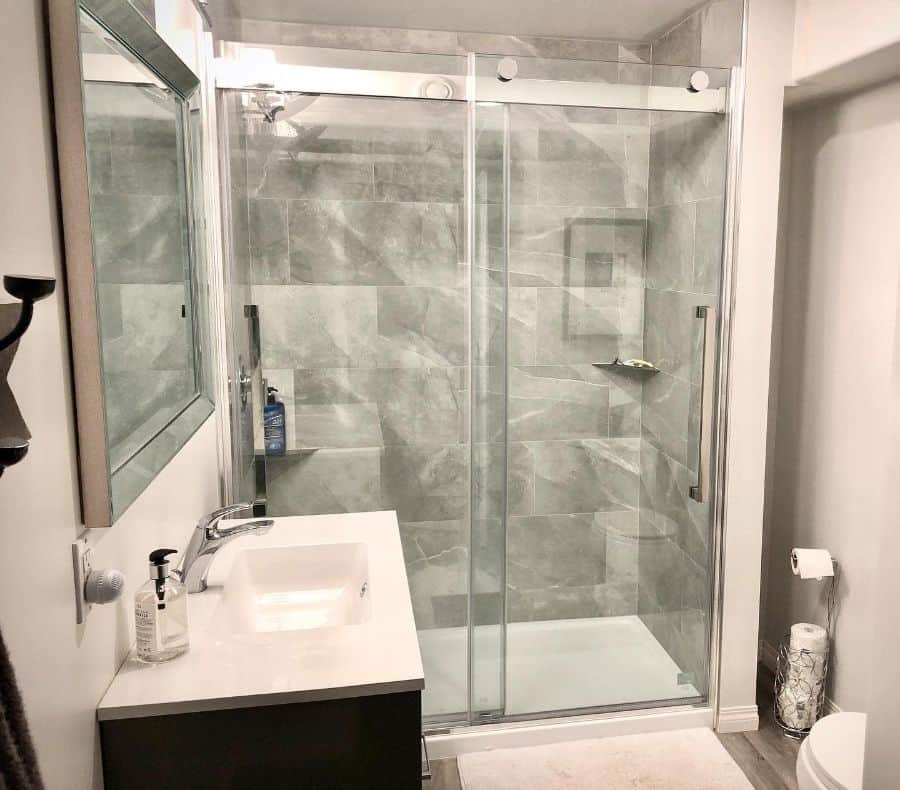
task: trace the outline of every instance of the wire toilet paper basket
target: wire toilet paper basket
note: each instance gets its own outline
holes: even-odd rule
[[[825,700],[825,689],[828,665],[829,648],[819,651],[790,648],[790,637],[786,636],[782,641],[778,651],[775,678],[775,722],[787,736],[799,739],[805,737],[824,712]]]
[[[825,692],[836,605],[836,594],[838,575],[838,564],[833,560],[834,575],[831,579],[826,598],[826,620],[825,631],[828,636],[821,650],[792,647],[790,634],[786,635],[780,643],[776,662],[774,719],[786,736],[799,739],[807,735],[815,723],[825,712]]]

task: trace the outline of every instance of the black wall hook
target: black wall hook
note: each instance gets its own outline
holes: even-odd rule
[[[55,289],[55,278],[20,275],[4,275],[3,282],[6,291],[21,302],[20,312],[13,327],[0,341],[0,437],[0,477],[6,468],[20,462],[28,453],[30,434],[7,383],[6,376],[16,349],[7,350],[24,334],[32,320],[34,303],[52,294]],[[15,304],[0,306],[4,311],[3,326],[8,327],[11,323]]]
[[[56,278],[24,275],[4,275],[3,280],[4,288],[9,294],[22,302],[20,316],[15,326],[4,338],[0,339],[0,351],[7,348],[18,340],[26,331],[32,320],[34,303],[51,295],[55,289]]]

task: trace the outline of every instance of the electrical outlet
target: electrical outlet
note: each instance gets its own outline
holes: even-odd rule
[[[76,622],[80,624],[84,623],[92,606],[85,599],[85,583],[92,570],[92,551],[85,539],[78,539],[72,545],[73,570],[75,589],[76,611]]]

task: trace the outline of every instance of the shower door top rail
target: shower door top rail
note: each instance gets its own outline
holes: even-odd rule
[[[677,87],[519,78],[504,82],[495,77],[304,65],[234,58],[215,58],[216,84],[218,88],[244,90],[266,90],[293,93],[484,102],[536,105],[568,106],[665,111],[723,113],[727,110],[727,89],[723,87],[696,91],[685,87]]]

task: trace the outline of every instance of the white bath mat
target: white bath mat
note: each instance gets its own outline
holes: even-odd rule
[[[457,759],[463,790],[752,790],[752,786],[710,729],[689,729],[685,730],[574,741],[520,748],[501,749],[464,754]]]

